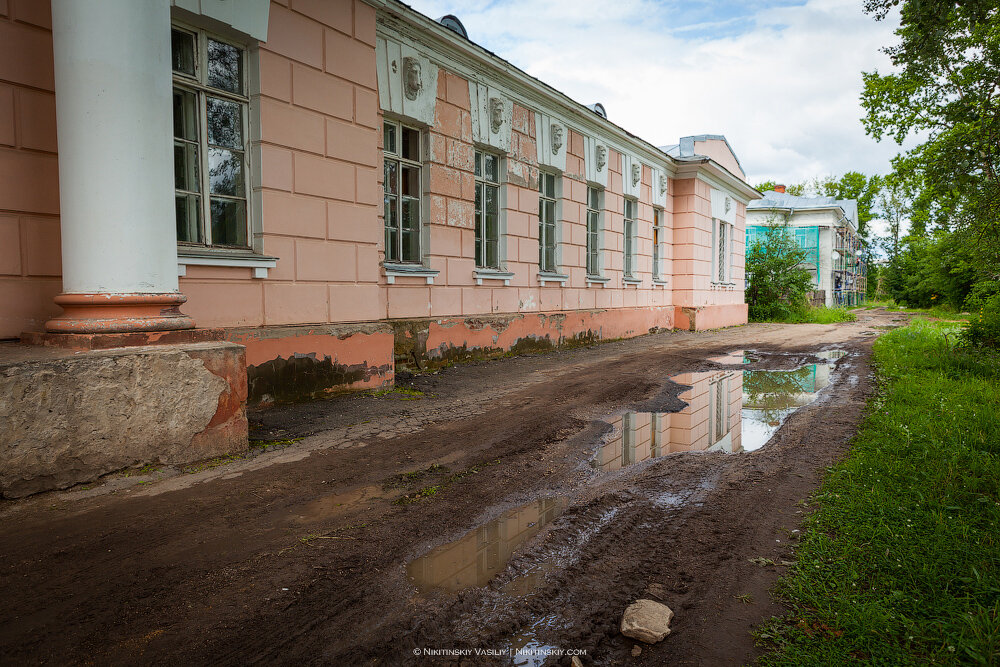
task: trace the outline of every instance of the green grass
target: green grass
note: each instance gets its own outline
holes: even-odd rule
[[[426,395],[424,392],[411,388],[395,386],[395,387],[367,392],[364,395],[375,398],[380,398],[392,395],[399,396],[399,400],[419,400]]]
[[[917,308],[902,308],[900,312],[918,314],[938,319],[955,321],[959,320],[968,321],[972,315],[967,312],[961,312],[950,306],[944,305],[942,306],[935,306],[927,309]]]
[[[810,306],[803,311],[793,314],[786,318],[771,320],[770,321],[786,323],[810,323],[829,324],[841,322],[852,322],[856,320],[856,315],[853,311],[843,307],[831,308]]]
[[[757,631],[758,640],[771,649],[760,661],[765,665],[840,665],[846,663],[888,665],[958,664],[1000,664],[1000,388],[1000,355],[953,348],[957,326],[920,320],[885,334],[875,344],[874,355],[880,382],[848,458],[833,468],[814,501],[818,509],[811,515],[789,574],[779,583],[778,594],[793,610],[787,617],[772,619]]]

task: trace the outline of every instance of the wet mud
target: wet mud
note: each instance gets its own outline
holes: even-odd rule
[[[0,596],[0,649],[7,664],[464,664],[570,664],[557,650],[585,651],[583,665],[743,664],[757,655],[749,629],[781,609],[768,595],[782,568],[751,561],[763,558],[778,563],[790,556],[810,492],[820,484],[825,467],[846,453],[870,388],[869,349],[880,328],[904,319],[900,314],[866,310],[857,323],[830,325],[754,325],[708,333],[668,332],[590,347],[480,363],[396,379],[408,390],[277,407],[253,413],[254,438],[300,441],[254,458],[186,475],[109,480],[106,485],[0,503]],[[676,612],[671,636],[635,657],[617,628],[624,607],[641,596],[662,600]]]

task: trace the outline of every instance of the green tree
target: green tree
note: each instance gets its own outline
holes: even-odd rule
[[[806,194],[807,188],[805,183],[794,183],[786,186],[786,193],[795,196],[802,196]],[[764,193],[773,190],[775,186],[779,184],[777,181],[765,181],[753,186],[757,191]]]
[[[767,228],[762,240],[754,241],[746,252],[746,270],[747,284],[745,295],[750,321],[784,320],[804,311],[807,305],[806,295],[812,288],[811,274],[800,265],[807,255],[793,239],[787,225],[774,225]]]
[[[1000,55],[1000,14],[995,0],[960,0],[936,3],[925,0],[866,0],[865,10],[882,21],[892,7],[900,7],[899,44],[884,49],[896,70],[889,74],[865,72],[862,104],[868,113],[863,120],[867,132],[879,140],[889,136],[899,144],[912,135],[925,139],[917,147],[894,158],[895,175],[913,189],[915,214],[936,225],[974,230],[977,252],[996,261],[1000,235]]]

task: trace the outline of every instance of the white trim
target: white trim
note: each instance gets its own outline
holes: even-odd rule
[[[603,289],[610,282],[610,278],[603,277],[597,276],[586,276],[585,281],[588,288],[594,285],[600,285]]]
[[[540,271],[538,274],[538,281],[543,288],[548,283],[556,283],[563,287],[568,280],[569,276],[564,274],[545,272]]]
[[[501,271],[485,268],[477,268],[472,272],[477,285],[482,285],[482,280],[502,280],[505,286],[510,286],[510,281],[515,275],[513,272]]]
[[[382,266],[387,284],[395,284],[395,277],[420,277],[425,278],[426,284],[430,285],[434,283],[434,279],[441,271],[430,269],[422,265],[401,264],[390,262],[383,262]]]
[[[202,266],[237,267],[253,269],[253,278],[262,279],[267,278],[269,268],[275,268],[278,258],[266,256],[227,256],[223,254],[215,256],[192,256],[178,255],[178,276],[186,276],[186,267],[191,265]]]

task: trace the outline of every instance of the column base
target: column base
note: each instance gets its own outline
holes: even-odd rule
[[[63,310],[63,314],[46,322],[45,328],[50,333],[100,334],[167,331],[190,329],[194,327],[194,321],[178,309],[187,299],[183,294],[176,292],[153,294],[60,294],[53,299]]]

